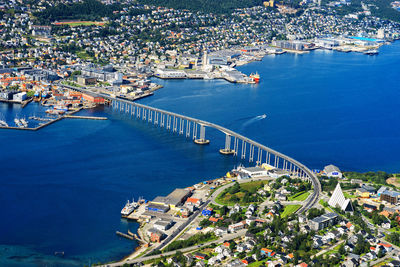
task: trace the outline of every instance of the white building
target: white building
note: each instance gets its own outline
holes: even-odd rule
[[[332,165],[325,166],[324,170],[323,170],[325,174],[329,177],[342,178],[343,176],[339,168],[338,167],[331,164]]]
[[[264,177],[268,176],[269,172],[263,168],[257,167],[251,167],[247,168],[242,168],[239,170],[245,173],[251,177],[254,178]]]
[[[328,203],[331,207],[338,207],[342,210],[346,212],[352,212],[354,211],[350,199],[347,199],[345,198],[341,188],[340,183],[338,183]]]
[[[18,101],[23,101],[27,99],[27,95],[26,92],[20,92],[22,93],[14,94],[13,96],[13,100]]]

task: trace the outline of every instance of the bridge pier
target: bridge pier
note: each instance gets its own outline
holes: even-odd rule
[[[191,123],[188,119],[186,122],[186,138],[189,138],[190,136],[190,131]]]
[[[152,122],[153,118],[152,120],[153,114],[152,110],[149,110],[148,122]]]
[[[177,117],[174,117],[173,122],[173,132],[177,132]]]
[[[158,119],[159,113],[157,112],[155,112],[154,125],[158,125],[159,123]]]
[[[209,140],[205,139],[205,126],[201,124],[200,125],[200,137],[199,139],[195,139],[194,142],[197,144],[202,145],[209,144],[210,142]]]
[[[249,162],[253,162],[254,160],[254,145],[252,144],[250,144],[249,153]]]
[[[246,155],[246,143],[243,139],[242,142],[241,155],[241,159],[245,159]]]
[[[225,143],[225,148],[219,150],[220,153],[224,155],[230,155],[235,154],[235,150],[230,149],[231,141],[231,136],[228,134],[226,134]],[[236,139],[235,140],[236,142]]]
[[[181,117],[179,120],[180,124],[179,129],[179,134],[182,135],[184,131],[183,129],[184,123],[183,119]]]
[[[167,115],[167,129],[170,130],[171,128],[171,118],[172,120],[171,115]]]
[[[263,164],[262,163],[262,158],[263,150],[260,149],[260,147],[258,147],[257,154],[257,160],[256,164],[259,165]]]
[[[234,139],[234,155],[237,156],[238,152],[239,139],[235,136]]]

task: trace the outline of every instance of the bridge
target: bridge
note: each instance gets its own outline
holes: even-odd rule
[[[110,100],[113,110],[122,113],[127,114],[134,119],[145,121],[191,139],[198,145],[206,145],[210,143],[210,140],[206,138],[206,128],[212,128],[220,132],[225,135],[225,145],[218,151],[222,154],[227,155],[240,156],[241,160],[246,160],[246,157],[250,163],[255,162],[257,165],[265,163],[279,169],[287,171],[291,175],[312,183],[314,190],[297,213],[301,213],[309,209],[316,204],[320,196],[321,190],[321,185],[316,175],[303,164],[281,153],[252,140],[231,130],[217,124],[168,111],[133,102],[122,98],[110,96],[106,94],[93,92],[86,89],[63,85],[66,88],[102,97]]]

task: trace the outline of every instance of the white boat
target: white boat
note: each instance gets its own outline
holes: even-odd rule
[[[4,127],[8,127],[8,123],[7,125],[6,121],[2,120],[0,120],[0,126]]]
[[[20,120],[20,121],[23,127],[28,127],[28,122],[23,118],[21,119]]]
[[[128,200],[126,204],[122,210],[121,211],[121,215],[123,216],[127,216],[133,212],[137,207],[138,205],[134,200],[131,202]]]
[[[211,75],[213,74],[207,74],[202,78],[205,80],[212,80],[215,78]]]
[[[19,119],[17,118],[15,118],[14,121],[16,126],[22,128],[23,126]]]

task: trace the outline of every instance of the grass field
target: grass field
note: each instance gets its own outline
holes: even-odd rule
[[[349,199],[355,198],[357,197],[347,192],[343,192],[343,193],[346,199],[347,198],[351,198]]]
[[[87,54],[86,51],[80,51],[75,54],[80,58],[85,60],[93,58]]]
[[[310,192],[306,192],[302,191],[302,192],[297,193],[294,195],[289,197],[288,200],[291,201],[303,201],[307,199],[307,198],[310,194]]]
[[[262,185],[266,184],[268,182],[264,181],[251,181],[253,182],[244,183],[240,185],[243,189],[248,191],[251,192],[255,192],[257,189],[258,188]]]
[[[99,26],[104,26],[105,24],[104,22],[90,21],[69,21],[67,22],[55,22],[54,25],[67,25],[72,27],[83,26],[90,26],[94,25]]]
[[[238,199],[242,199],[245,194],[245,192],[239,192],[233,195],[229,193],[224,194],[227,191],[223,191],[215,200],[218,204],[223,205],[231,206],[235,205],[238,201],[232,201],[231,198],[235,195]],[[267,183],[266,181],[251,181],[253,182],[249,182],[240,184],[241,189],[253,193],[255,193],[259,187]]]
[[[302,205],[289,205],[285,206],[284,210],[281,215],[282,219],[283,218],[290,215],[298,210],[301,206]]]

